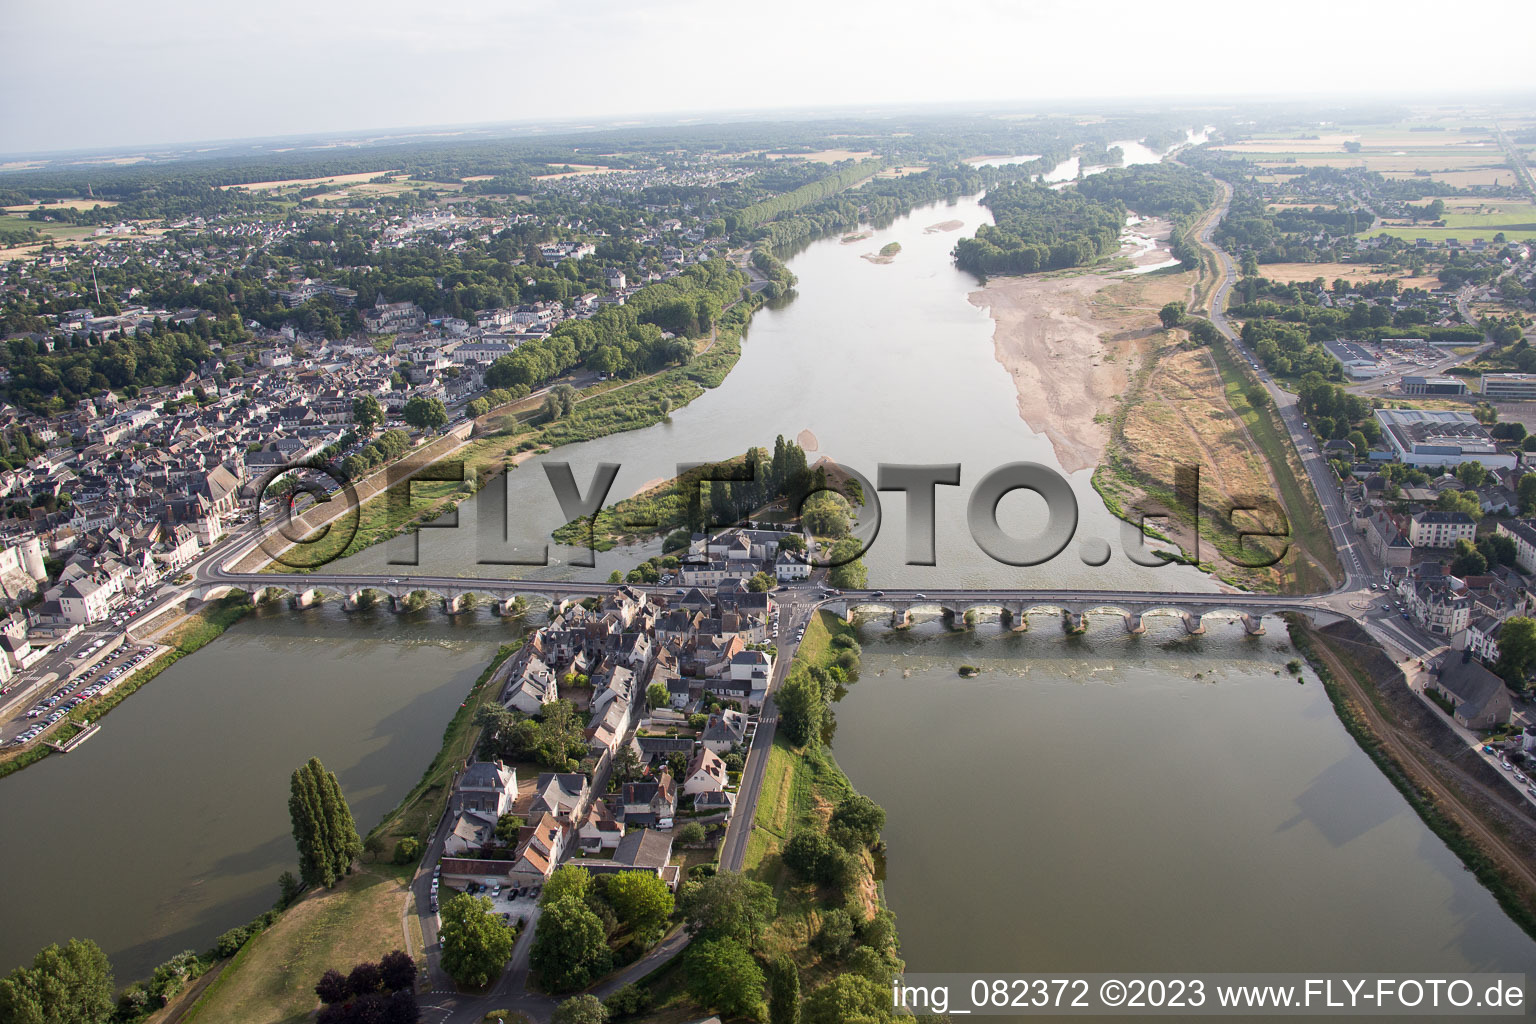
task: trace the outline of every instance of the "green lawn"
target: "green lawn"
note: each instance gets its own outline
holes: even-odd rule
[[[1493,235],[1502,231],[1508,240],[1530,241],[1536,238],[1536,223],[1522,222],[1524,226],[1518,227],[1492,225],[1476,227],[1383,227],[1374,232],[1366,232],[1356,237],[1373,237],[1384,234],[1411,242],[1421,238],[1433,241],[1444,241],[1452,237],[1463,243],[1469,243],[1475,238],[1481,238],[1492,245]],[[1485,219],[1487,215],[1480,217],[1469,215],[1470,219]]]
[[[345,973],[362,960],[376,961],[391,950],[405,947],[400,918],[408,895],[406,883],[413,868],[379,864],[364,864],[332,890],[315,890],[283,913],[271,927],[250,941],[234,958],[182,1020],[202,1024],[284,1024],[309,1019],[318,1005],[314,984],[331,967]]]
[[[1233,360],[1224,343],[1211,346],[1210,351],[1224,381],[1228,400],[1233,409],[1243,420],[1278,482],[1281,500],[1289,516],[1293,540],[1298,541],[1312,557],[1336,574],[1341,572],[1334,547],[1318,501],[1308,480],[1300,479],[1290,460],[1291,442],[1282,435],[1274,409],[1257,410],[1247,401],[1246,390],[1250,382]],[[1331,584],[1306,560],[1293,553],[1287,553],[1285,564],[1292,569],[1293,592],[1310,593],[1328,589]]]

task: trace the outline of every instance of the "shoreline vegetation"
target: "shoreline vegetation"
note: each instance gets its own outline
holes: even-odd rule
[[[342,545],[342,531],[336,530],[305,546],[306,558],[327,563],[404,533],[453,510],[501,472],[510,471],[529,459],[563,445],[596,439],[612,434],[651,426],[722,383],[741,355],[741,339],[751,316],[764,300],[758,293],[726,309],[715,326],[712,342],[684,365],[632,381],[599,385],[578,395],[569,413],[550,420],[541,407],[529,412],[490,413],[477,423],[477,432],[453,457],[465,464],[464,482],[423,481],[412,483],[410,505],[391,505],[383,491],[362,503],[357,531]],[[311,570],[269,562],[259,570],[276,574],[303,573]],[[479,433],[482,421],[487,432]]]
[[[663,554],[686,547],[690,534],[704,532],[707,524],[754,522],[784,524],[796,518],[788,510],[799,505],[802,495],[812,495],[804,504],[807,523],[817,535],[836,539],[846,532],[847,520],[840,521],[836,511],[852,514],[852,506],[863,504],[862,487],[826,456],[811,465],[807,458],[806,431],[798,441],[786,441],[780,434],[772,452],[757,446],[742,455],[700,466],[685,475],[651,482],[635,495],[604,506],[589,522],[582,518],[564,524],[550,535],[556,542],[570,546],[593,545],[598,552],[664,535]],[[826,508],[813,495],[824,486],[844,499],[836,510]]]

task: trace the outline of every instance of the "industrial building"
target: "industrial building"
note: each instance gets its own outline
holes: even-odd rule
[[[1487,468],[1509,469],[1516,465],[1516,456],[1500,449],[1487,430],[1469,413],[1456,411],[1377,409],[1375,415],[1382,429],[1383,437],[1400,461],[1414,467],[1453,467],[1465,462],[1477,461]]]

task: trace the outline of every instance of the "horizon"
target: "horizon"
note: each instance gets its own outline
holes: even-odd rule
[[[0,121],[6,158],[267,140],[598,122],[662,122],[719,117],[759,119],[791,111],[809,117],[854,109],[892,111],[969,106],[982,110],[1111,102],[1128,103],[1234,102],[1407,102],[1397,79],[1446,52],[1477,52],[1479,59],[1454,68],[1452,89],[1421,98],[1426,103],[1473,102],[1532,94],[1524,41],[1536,35],[1536,15],[1528,5],[1505,2],[1474,24],[1451,22],[1423,30],[1438,9],[1421,2],[1394,7],[1389,18],[1366,6],[1341,8],[1314,0],[1292,5],[1283,22],[1207,2],[1177,18],[1143,5],[1111,2],[1115,17],[1095,19],[1089,27],[1109,56],[1078,46],[1036,46],[1039,36],[1071,39],[1085,27],[1073,12],[992,3],[974,17],[936,26],[921,8],[856,0],[830,12],[800,0],[744,35],[728,14],[693,0],[673,0],[659,17],[606,2],[576,12],[543,2],[515,12],[472,0],[423,12],[410,7],[315,9],[284,2],[261,20],[173,0],[156,0],[129,10],[91,0],[70,44],[72,61],[62,75],[55,55],[26,49],[0,70],[0,86],[15,98]],[[52,12],[36,0],[21,0],[9,10],[13,38],[52,32]],[[978,27],[1019,47],[994,61],[974,47]],[[843,55],[823,45],[827,36],[859,40]],[[1360,40],[1361,47],[1315,47],[1319,31],[1329,40]],[[537,36],[539,60],[523,62],[520,47]],[[732,74],[711,73],[726,46]],[[1163,60],[1177,47],[1199,55],[1199,60]],[[139,60],[125,73],[121,60],[126,45]],[[568,58],[543,40],[570,40]],[[212,84],[189,90],[188,72]],[[274,77],[274,66],[303,70]]]

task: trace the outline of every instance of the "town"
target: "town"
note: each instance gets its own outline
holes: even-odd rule
[[[99,165],[69,156],[0,172],[0,786],[67,777],[115,753],[169,680],[201,672],[175,699],[209,702],[197,740],[260,729],[235,703],[215,707],[236,661],[279,665],[269,760],[292,757],[288,728],[306,744],[286,791],[239,792],[264,834],[213,854],[268,876],[240,891],[256,916],[231,924],[224,904],[114,940],[139,974],[116,997],[113,1020],[696,1021],[893,1019],[884,994],[904,963],[887,889],[939,891],[942,863],[1014,861],[1029,883],[982,879],[924,918],[919,942],[949,943],[944,913],[976,919],[1046,882],[1041,834],[1010,836],[976,852],[952,841],[1005,788],[972,780],[972,804],[844,769],[834,705],[852,693],[884,714],[909,678],[945,710],[909,717],[930,734],[913,746],[1028,747],[1020,704],[988,716],[999,694],[1133,706],[1150,690],[1197,681],[1191,701],[1243,685],[1245,700],[1285,709],[1342,768],[1390,775],[1379,804],[1335,817],[1408,823],[1459,854],[1473,888],[1535,935],[1517,864],[1536,815],[1536,235],[1525,154],[1536,121],[1482,111],[1360,111],[1338,132],[1311,107],[1262,121],[1218,106],[1089,116],[907,116],[818,121],[813,128],[757,121],[444,140],[257,148]],[[817,439],[802,393],[846,401],[855,431],[919,451],[912,438],[933,429],[1055,451],[1060,468],[1030,463],[1152,558],[1087,540],[1023,585],[964,564],[935,586],[875,579],[858,558],[879,522],[877,487]],[[551,484],[565,523],[548,523],[544,559],[467,571],[394,561],[391,546],[495,537],[494,504],[561,449],[628,433],[637,448],[785,430],[705,474],[679,453],[606,507],[612,473],[573,514],[554,473],[560,454],[534,479]],[[1264,844],[1316,829],[1340,858],[1368,828],[1345,838],[1316,810],[1317,777],[1291,779]],[[918,318],[918,338],[881,317],[939,281],[945,292]],[[189,877],[223,877],[189,852],[156,898],[172,907]],[[1032,392],[1075,395],[1071,420],[1033,419]],[[1010,364],[1010,286],[1029,310]],[[907,544],[935,525],[908,493]],[[866,646],[882,645],[879,677],[857,685]],[[1058,321],[1089,323],[1080,349],[1052,333]],[[970,420],[956,406],[999,401],[999,421]],[[1003,492],[975,485],[997,534]],[[0,999],[51,967],[17,968]],[[211,836],[230,815],[188,807]],[[975,740],[996,717],[1018,736]],[[857,350],[870,381],[833,357]]]

